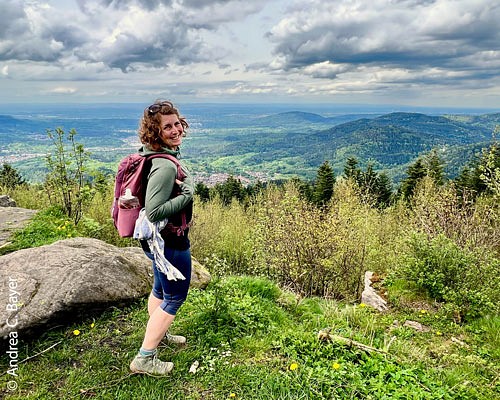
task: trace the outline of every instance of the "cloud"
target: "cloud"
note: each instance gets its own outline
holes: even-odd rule
[[[2,75],[7,77],[9,74],[9,67],[8,65],[4,65],[6,66],[2,67],[1,73]]]
[[[239,0],[212,1],[188,0],[165,0],[152,2],[144,0],[77,0],[78,7],[71,9],[63,8],[26,0],[6,0],[0,6],[0,60],[30,61],[55,63],[63,68],[69,59],[79,62],[103,63],[110,68],[118,68],[124,72],[133,71],[142,64],[153,68],[220,60],[228,52],[217,45],[208,45],[203,37],[203,32],[209,30],[216,31],[221,23],[228,22],[259,11],[265,2],[261,0],[250,2]]]
[[[72,87],[57,87],[47,91],[49,92],[47,93],[58,94],[73,94],[77,92],[77,89]]]
[[[500,48],[500,31],[497,24],[500,19],[500,3],[484,0],[376,0],[368,2],[359,0],[344,0],[328,2],[317,0],[312,0],[302,6],[298,3],[289,9],[289,13],[271,29],[267,36],[274,44],[275,59],[272,65],[285,71],[300,71],[312,77],[334,79],[347,72],[355,70],[361,66],[371,68],[402,69],[410,71],[420,71],[434,68],[452,71],[465,71],[456,75],[457,79],[466,78],[474,74],[470,69],[489,68],[485,64],[474,61],[478,55],[483,59],[493,52],[496,56]],[[493,67],[498,74],[498,64]],[[494,64],[493,56],[489,62]]]

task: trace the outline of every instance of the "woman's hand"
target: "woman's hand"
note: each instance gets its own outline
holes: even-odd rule
[[[176,184],[179,185],[182,194],[187,196],[189,197],[193,197],[194,193],[190,185],[185,184],[184,182],[177,179],[175,180]]]

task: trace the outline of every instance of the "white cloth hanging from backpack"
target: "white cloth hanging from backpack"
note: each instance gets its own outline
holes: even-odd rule
[[[168,221],[167,219],[153,223],[148,220],[144,207],[140,212],[135,224],[133,236],[134,239],[142,240],[146,240],[151,251],[154,257],[155,264],[159,271],[165,275],[168,280],[185,280],[184,275],[167,260],[164,255],[164,241],[160,233],[160,232],[166,225]]]

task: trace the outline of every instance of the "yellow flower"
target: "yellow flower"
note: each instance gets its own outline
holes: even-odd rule
[[[296,363],[292,363],[289,368],[289,369],[293,371],[297,369],[298,368],[298,364]]]
[[[236,396],[236,394],[234,393],[230,393],[229,396],[231,398],[235,398]]]
[[[440,331],[436,331],[436,335],[441,336],[442,336],[442,332]]]
[[[366,307],[366,304],[364,303],[360,303],[359,307],[364,308]]]
[[[76,336],[80,335],[81,332],[77,329],[73,331],[73,334]]]
[[[90,327],[93,328],[95,327],[95,323],[93,323],[95,322],[91,323]]]
[[[420,311],[421,314],[425,314],[428,312],[424,309],[423,309],[421,310]]]
[[[332,367],[336,370],[340,369],[340,367],[341,367],[339,363],[335,362],[336,363],[333,363]]]

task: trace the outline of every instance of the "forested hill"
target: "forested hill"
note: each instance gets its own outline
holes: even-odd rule
[[[362,169],[370,162],[376,171],[385,171],[396,184],[404,176],[406,169],[417,157],[435,148],[445,163],[445,171],[451,178],[483,148],[489,146],[495,126],[500,125],[500,113],[477,115],[447,115],[437,116],[418,113],[397,112],[386,114],[363,113],[330,115],[291,109],[284,112],[262,112],[251,107],[229,108],[225,111],[216,113],[209,107],[192,108],[186,116],[193,126],[182,148],[183,157],[202,182],[217,173],[240,175],[253,179],[286,179],[295,176],[311,180],[315,177],[318,167],[327,159],[337,175],[341,174],[348,157],[355,157]],[[121,114],[116,110],[94,108],[84,109],[46,111],[37,118],[27,118],[22,115],[0,115],[0,158],[12,163],[29,182],[43,179],[43,155],[49,151],[50,142],[45,131],[62,125],[66,131],[73,127],[78,133],[77,138],[92,154],[92,167],[107,173],[113,173],[120,158],[138,148],[136,111],[125,109]]]
[[[230,139],[226,136],[211,136],[212,142],[198,156],[213,158],[215,164],[227,171],[237,171],[250,170],[281,174],[286,177],[293,174],[312,179],[318,167],[323,161],[328,160],[337,174],[341,174],[347,158],[355,157],[362,167],[371,162],[376,170],[383,170],[397,182],[404,176],[407,166],[419,156],[436,147],[446,166],[446,174],[453,176],[484,147],[491,141],[493,130],[496,124],[500,124],[500,114],[491,114],[479,116],[433,116],[417,113],[392,113],[384,115],[345,116],[325,118],[316,114],[300,112],[288,112],[257,118],[253,126],[231,135]],[[355,119],[344,123],[338,123],[342,118]]]

